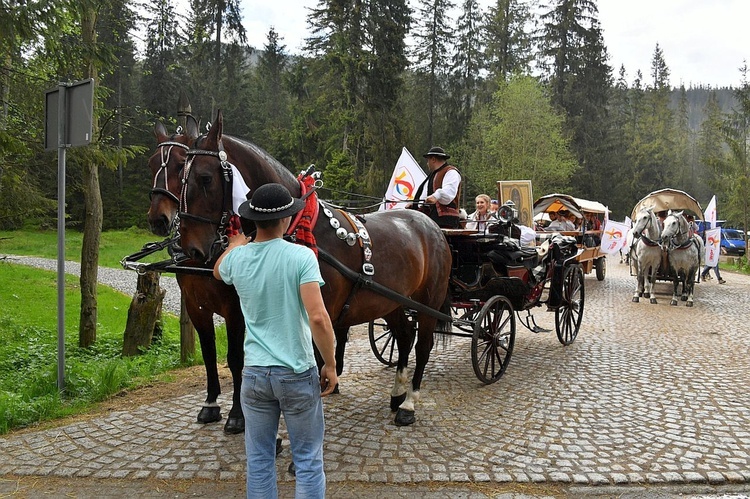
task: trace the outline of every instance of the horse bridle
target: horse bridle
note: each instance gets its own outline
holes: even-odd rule
[[[165,196],[169,199],[173,201],[179,206],[180,201],[178,197],[173,194],[169,189],[168,171],[167,167],[173,147],[179,147],[187,151],[190,150],[189,146],[175,141],[165,141],[157,145],[160,154],[161,164],[154,177],[153,184],[149,194],[150,199],[155,194],[160,194]],[[163,174],[164,182],[164,188],[157,186],[160,174]]]
[[[215,253],[217,255],[224,251],[228,245],[228,239],[226,232],[230,218],[233,214],[232,201],[232,188],[233,178],[232,165],[227,160],[227,156],[221,140],[218,140],[218,151],[212,151],[201,149],[188,149],[186,163],[183,171],[181,193],[179,201],[178,219],[189,219],[199,222],[217,226],[216,237],[212,243],[205,263],[212,262]],[[219,220],[214,220],[194,214],[188,212],[187,195],[188,180],[192,167],[194,156],[213,156],[219,159],[223,179],[222,188],[222,212]]]

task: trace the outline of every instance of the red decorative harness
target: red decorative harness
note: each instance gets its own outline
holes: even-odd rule
[[[295,242],[306,246],[312,249],[317,257],[318,253],[317,244],[312,230],[317,222],[319,211],[319,205],[317,195],[312,191],[305,199],[305,207],[299,212],[295,216],[286,233],[287,236],[294,235]],[[312,175],[306,175],[303,173],[298,176],[298,180],[300,184],[300,189],[301,197],[304,197],[313,188],[315,181]]]

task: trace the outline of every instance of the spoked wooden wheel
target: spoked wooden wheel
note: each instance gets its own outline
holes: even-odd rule
[[[555,313],[555,320],[557,336],[560,342],[564,345],[569,345],[575,340],[579,331],[584,309],[584,277],[580,265],[569,265],[565,270],[563,280],[562,299],[562,303]]]
[[[396,366],[398,356],[395,338],[392,333],[388,325],[381,318],[375,321],[371,321],[368,325],[368,332],[371,348],[377,359],[382,363],[390,367]]]
[[[472,339],[472,362],[474,371],[478,379],[486,384],[494,383],[503,375],[511,358],[516,332],[516,320],[511,303],[503,296],[496,295],[486,302],[477,316]]]

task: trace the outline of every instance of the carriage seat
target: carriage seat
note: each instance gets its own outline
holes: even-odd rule
[[[507,239],[502,242],[497,244],[494,249],[488,252],[487,257],[496,267],[521,266],[525,267],[530,270],[534,269],[538,265],[539,256],[537,250],[532,247],[521,247],[515,240]]]

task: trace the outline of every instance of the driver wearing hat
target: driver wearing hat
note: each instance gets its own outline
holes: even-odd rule
[[[323,464],[324,415],[321,397],[331,394],[338,382],[334,352],[334,336],[331,321],[324,305],[320,288],[324,284],[315,254],[310,248],[283,240],[292,216],[304,208],[304,201],[293,198],[284,186],[272,183],[259,186],[250,199],[242,203],[237,209],[245,227],[248,221],[254,221],[258,231],[253,241],[242,234],[231,236],[229,245],[214,265],[213,276],[235,287],[240,300],[246,328],[242,380],[241,403],[246,422],[245,444],[247,459],[247,493],[274,497],[278,494],[275,462],[277,430],[280,414],[284,414],[296,471],[296,496],[301,497],[325,497],[326,481]],[[313,341],[323,358],[324,366],[318,371],[313,350]]]
[[[417,190],[414,199],[420,201],[420,205],[414,202],[410,207],[424,212],[442,228],[458,228],[460,223],[459,203],[461,184],[461,175],[456,167],[446,162],[450,157],[441,147],[433,147],[423,155],[427,160],[430,173]]]

